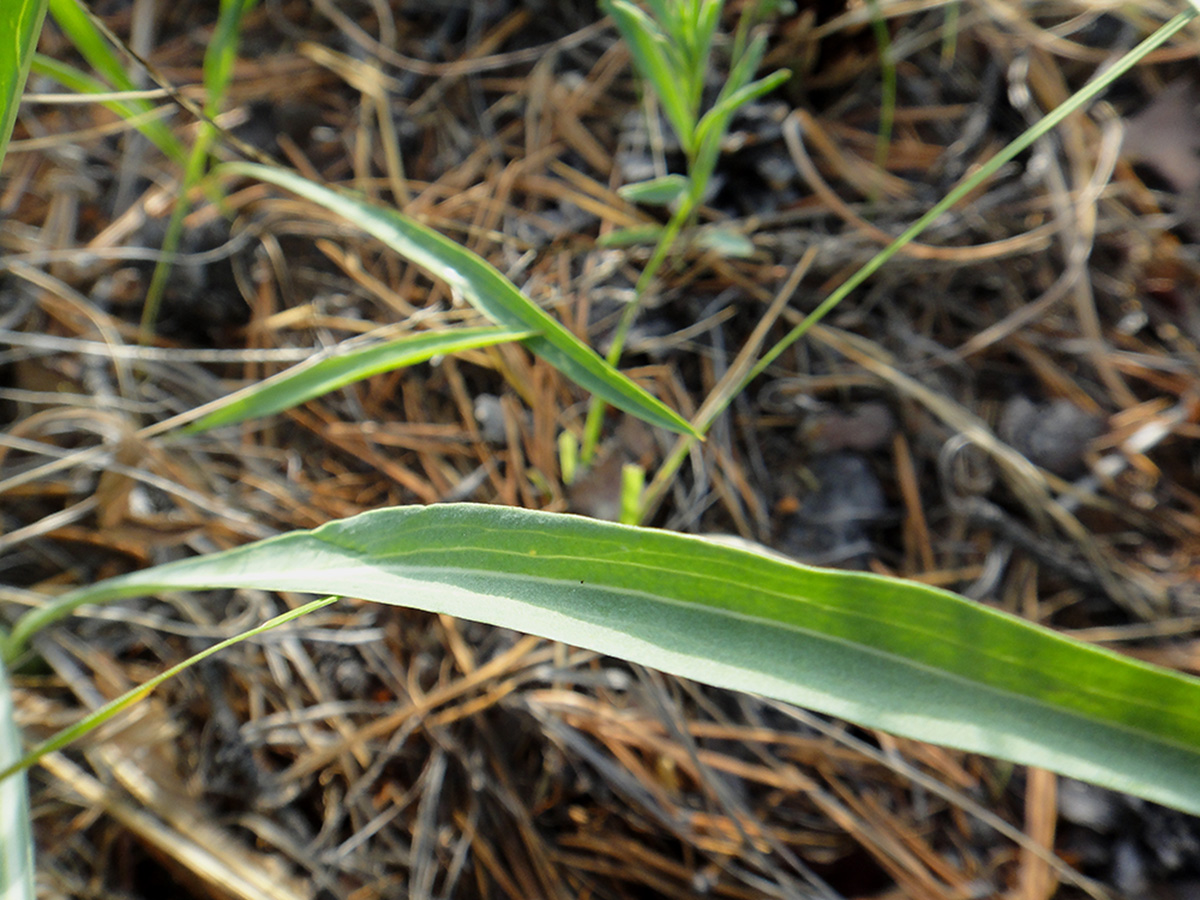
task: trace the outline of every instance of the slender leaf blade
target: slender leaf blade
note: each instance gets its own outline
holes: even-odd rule
[[[230,587],[340,593],[463,617],[554,638],[722,687],[757,692],[894,733],[1049,769],[1200,814],[1200,681],[1078,642],[941,590],[875,575],[814,569],[687,536],[553,514],[464,504],[383,509],[217,554],[142,571],[74,592],[19,622],[6,651],[10,659],[30,633],[79,605],[173,589]]]
[[[257,6],[257,0],[222,0],[217,26],[206,51],[203,69],[206,94],[205,109],[208,115],[216,116],[219,112],[231,78],[241,33],[242,20]]]
[[[706,184],[715,167],[720,151],[720,145],[737,110],[746,103],[770,92],[788,80],[791,72],[780,70],[743,87],[719,100],[701,119],[696,130],[696,140],[697,152],[690,174],[694,184],[701,185]]]
[[[337,389],[372,376],[425,361],[437,356],[528,337],[530,332],[503,328],[466,328],[404,336],[393,340],[298,365],[227,398],[227,403],[188,426],[184,432],[194,433],[269,415],[289,409]]]
[[[146,118],[156,112],[156,108],[144,101],[115,101],[106,101],[101,104],[127,121],[169,158],[182,163],[185,157],[184,150],[171,131],[158,119]],[[80,93],[106,93],[111,91],[111,87],[102,81],[83,72],[68,64],[37,54],[34,59],[32,69],[40,75],[51,78],[63,86]]]
[[[91,732],[146,697],[163,683],[196,664],[233,645],[254,637],[340,600],[339,595],[332,595],[287,611],[260,625],[218,642],[174,665],[99,707],[39,744],[29,752],[8,760],[0,759],[0,790],[9,776],[23,772],[48,754],[63,748]]]
[[[8,0],[0,5],[0,145],[0,162],[4,157],[47,8],[46,0]],[[9,900],[32,900],[36,896],[34,881],[33,844],[26,777],[22,775],[0,782],[0,896]],[[0,662],[0,769],[19,759],[23,751],[22,739],[15,723],[13,702],[5,666]]]
[[[677,433],[699,436],[683,418],[598,356],[566,328],[522,294],[504,275],[476,254],[396,210],[383,208],[315,183],[287,170],[250,163],[228,163],[221,168],[228,173],[255,178],[283,187],[338,214],[386,244],[396,252],[447,282],[496,325],[535,333],[523,341],[525,346],[579,385],[614,406],[645,421]]]
[[[662,225],[644,225],[617,229],[600,236],[597,240],[597,246],[604,249],[622,248],[656,243],[661,237],[665,230]]]
[[[23,773],[16,777],[0,781],[0,896],[8,900],[32,900],[35,896],[34,883],[33,844],[30,824],[27,782]],[[22,740],[14,722],[12,697],[4,666],[0,662],[0,771],[21,759],[23,752]]]
[[[56,23],[91,66],[108,80],[113,87],[123,90],[134,90],[138,87],[129,76],[120,60],[110,47],[108,41],[92,22],[86,9],[76,0],[49,0],[50,12]]]
[[[4,39],[0,47],[0,161],[2,161],[15,121],[26,78],[32,61],[46,10],[46,0],[7,0],[0,4],[0,38]]]

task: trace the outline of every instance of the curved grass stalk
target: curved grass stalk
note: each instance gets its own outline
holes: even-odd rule
[[[1200,0],[1190,0],[1192,8],[1179,13],[1057,108],[1046,115],[971,174],[835,290],[770,349],[747,373],[737,391],[729,392],[721,403],[707,409],[705,417],[692,423],[695,430],[705,432],[730,403],[781,354],[828,314],[855,289],[958,202],[981,185],[1001,168],[1070,115],[1084,107],[1147,55],[1163,44],[1200,13]],[[691,440],[683,440],[674,450],[652,480],[643,497],[640,521],[654,508],[692,446]],[[799,121],[793,118],[784,126],[799,128]]]

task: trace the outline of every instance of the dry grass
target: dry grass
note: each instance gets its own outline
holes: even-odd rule
[[[1124,888],[1084,883],[1070,866],[1117,878],[1064,841],[1055,777],[828,722],[779,705],[703,688],[562,646],[462,622],[345,602],[286,637],[265,639],[182,677],[117,728],[33,774],[41,877],[48,896],[331,897],[993,897],[1106,896]],[[802,552],[819,459],[860,453],[887,506],[858,544],[818,548],[829,557],[946,586],[1159,663],[1197,672],[1199,486],[1194,462],[1200,376],[1196,189],[1149,151],[1120,155],[1120,127],[1195,65],[1195,35],[1161,51],[1088,116],[1076,116],[896,260],[739,399],[667,495],[657,525],[723,532]],[[613,419],[604,462],[569,488],[558,473],[557,432],[581,427],[585,397],[517,346],[500,347],[374,379],[235,432],[163,440],[152,425],[336,342],[378,328],[430,329],[474,316],[443,289],[317,208],[243,184],[220,212],[198,195],[154,347],[136,346],[139,307],[179,174],[97,104],[52,104],[36,97],[23,110],[1,187],[0,355],[1,598],[14,612],[36,594],[384,505],[459,499],[598,514],[626,458],[654,466],[670,443]],[[654,220],[614,193],[632,169],[671,160],[670,135],[633,124],[638,108],[625,51],[585,4],[448,4],[427,15],[371,4],[274,1],[251,17],[224,127],[303,172],[399,205],[490,259],[578,333],[601,348],[645,255],[595,249],[598,234]],[[901,92],[886,173],[874,167],[880,74],[866,6],[814,3],[775,25],[767,66],[796,70],[787,90],[739,120],[705,216],[746,230],[758,250],[748,261],[693,253],[667,268],[627,356],[646,385],[686,415],[705,402],[805,250],[817,251],[784,319],[811,307],[950,185],[1170,12],[1146,5],[1129,21],[1089,3],[964,4],[946,44],[947,3],[887,3]],[[37,738],[191,652],[298,599],[242,593],[181,597],[94,612],[39,640],[46,667],[17,677],[18,716]],[[135,10],[158,13],[146,43],[156,71],[196,98],[211,10],[152,1],[94,5],[127,37]],[[71,50],[49,32],[42,51],[67,58]]]

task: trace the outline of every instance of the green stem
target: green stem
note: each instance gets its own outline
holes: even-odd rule
[[[1191,7],[1178,14],[1098,77],[1012,142],[965,180],[855,273],[768,351],[745,375],[736,390],[731,391],[693,424],[702,435],[735,398],[781,354],[823,318],[851,292],[956,203],[990,177],[1003,166],[1070,115],[1080,109],[1102,92],[1114,81],[1175,34],[1200,13],[1200,0],[1189,0]],[[644,494],[640,517],[643,522],[656,505],[668,482],[694,444],[693,439],[679,442],[660,468]]]
[[[1095,79],[1004,148],[956,187],[839,287],[810,314],[764,355],[743,381],[743,388],[766,369],[774,360],[833,309],[852,291],[873,274],[942,215],[1005,165],[1072,114],[1085,106],[1151,52],[1166,42],[1200,12],[1200,0],[1191,0],[1193,8],[1185,10],[1174,17]]]
[[[622,312],[606,360],[612,367],[617,365],[623,352],[626,339],[650,285],[698,204],[689,192],[684,198],[664,229],[646,266],[642,272],[635,286],[633,299]],[[593,395],[590,401],[584,429],[580,458],[584,465],[590,464],[598,446],[606,405],[603,400]]]
[[[880,9],[878,0],[867,0],[871,11],[873,29],[880,57],[882,95],[880,112],[879,131],[876,142],[875,163],[880,175],[886,172],[888,155],[894,124],[894,116],[897,99],[897,71],[887,22]],[[881,193],[881,180],[877,180],[871,189],[869,201],[873,206],[878,203]]]

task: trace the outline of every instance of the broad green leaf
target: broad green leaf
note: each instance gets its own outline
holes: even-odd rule
[[[10,660],[31,634],[79,606],[169,590],[243,588],[342,594],[434,611],[553,638],[721,687],[759,693],[894,733],[1059,772],[1200,814],[1200,681],[1085,644],[941,590],[873,575],[810,568],[692,537],[555,514],[465,504],[384,509],[214,555],[143,570],[73,592],[19,620],[5,651]]]
[[[34,55],[46,8],[46,0],[5,0],[0,6],[0,162],[2,162],[15,121],[29,68]]]
[[[387,342],[300,364],[228,397],[225,404],[187,427],[184,432],[193,433],[269,415],[291,408],[354,382],[379,374],[428,360],[437,356],[528,337],[530,332],[488,327],[484,328],[465,328],[403,336]]]
[[[525,339],[522,343],[577,384],[616,407],[647,422],[678,433],[697,434],[683,418],[600,358],[592,349],[526,297],[497,269],[474,253],[396,210],[380,207],[278,168],[246,163],[228,163],[221,171],[274,183],[329,209],[383,242],[393,250],[448,283],[494,323],[507,328],[532,332],[536,336]]]
[[[665,206],[670,205],[689,191],[690,183],[685,176],[677,174],[670,174],[641,182],[625,185],[617,189],[617,193],[624,198],[636,203]]]
[[[0,781],[0,896],[6,900],[31,900],[35,897],[32,840],[26,777],[22,775]],[[21,759],[24,751],[19,733],[14,724],[12,698],[4,664],[0,662],[0,771]]]

